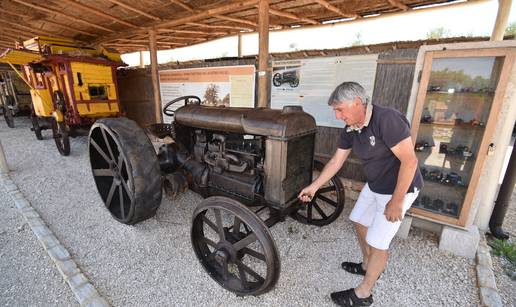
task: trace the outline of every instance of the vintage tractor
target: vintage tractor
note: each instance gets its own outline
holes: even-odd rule
[[[187,187],[205,197],[195,210],[192,218],[191,241],[196,255],[207,273],[224,288],[240,295],[258,295],[272,289],[279,278],[280,268],[279,254],[269,228],[289,216],[300,222],[320,226],[326,225],[336,220],[343,210],[345,194],[341,181],[335,176],[321,188],[309,203],[301,203],[297,198],[298,193],[316,177],[323,168],[323,163],[314,160],[315,120],[298,106],[286,106],[283,110],[209,107],[200,105],[200,99],[193,96],[177,98],[164,106],[164,114],[175,116],[172,124],[157,124],[151,129],[158,138],[175,140],[161,146],[157,154],[146,133],[134,121],[124,118],[98,120],[91,128],[89,138],[89,156],[95,183],[105,206],[117,221],[127,224],[134,224],[154,216],[161,202],[163,188],[170,196],[182,191]],[[173,112],[171,105],[184,99],[185,105]]]
[[[280,73],[275,73],[273,76],[273,84],[276,88],[280,86],[284,83],[288,83],[291,87],[296,88],[299,84],[299,78],[296,70],[290,70],[292,71],[287,71]]]
[[[109,52],[104,49],[96,49],[78,46],[73,40],[44,37],[37,37],[22,43],[23,47],[14,50],[8,49],[0,57],[0,62],[8,63],[26,82],[30,89],[32,100],[32,129],[39,140],[43,139],[41,131],[51,127],[59,153],[66,156],[70,153],[70,146],[69,137],[87,133],[91,125],[97,118],[116,117],[121,114],[119,100],[117,92],[116,68],[123,65],[118,54]],[[14,65],[22,65],[23,71],[19,72]]]

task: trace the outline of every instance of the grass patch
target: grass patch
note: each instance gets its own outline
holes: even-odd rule
[[[505,271],[507,275],[511,277],[511,279],[516,280],[516,244],[507,241],[507,240],[494,239],[488,242],[491,247],[493,255],[503,258],[505,263],[503,266]]]

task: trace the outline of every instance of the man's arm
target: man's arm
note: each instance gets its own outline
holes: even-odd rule
[[[330,180],[340,169],[348,157],[352,149],[344,149],[338,148],[332,157],[325,166],[317,179],[313,181],[310,185],[305,188],[299,193],[298,198],[303,201],[306,202],[310,201],[313,197],[318,189],[324,184]]]
[[[390,201],[386,207],[385,214],[388,221],[395,222],[402,219],[403,200],[411,184],[418,166],[418,161],[414,151],[414,146],[412,142],[411,137],[407,137],[390,149],[401,162],[395,190]]]

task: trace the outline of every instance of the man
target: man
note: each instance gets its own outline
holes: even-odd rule
[[[342,262],[342,268],[351,273],[365,276],[357,288],[331,293],[331,299],[340,306],[369,306],[373,303],[372,290],[376,281],[384,270],[387,261],[389,245],[400,226],[402,218],[417,197],[419,191],[422,187],[422,179],[410,134],[409,123],[402,113],[390,108],[371,104],[363,86],[354,82],[344,82],[333,91],[328,102],[335,112],[336,118],[345,122],[346,126],[339,137],[338,148],[317,179],[301,191],[298,197],[304,202],[311,201],[318,189],[335,175],[343,165],[352,150],[362,160],[366,183],[350,215],[350,219],[354,224],[358,237],[363,257],[362,263]]]

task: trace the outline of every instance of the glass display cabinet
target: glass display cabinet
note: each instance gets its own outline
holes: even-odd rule
[[[415,145],[415,150],[419,163],[419,167],[424,179],[424,187],[411,209],[412,214],[459,226],[465,225],[484,160],[489,153],[490,146],[489,141],[494,128],[513,60],[513,52],[509,49],[482,49],[470,50],[430,51],[426,52],[412,124],[412,135]]]

